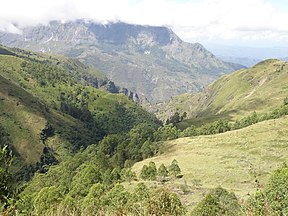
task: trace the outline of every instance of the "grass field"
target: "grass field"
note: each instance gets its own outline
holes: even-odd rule
[[[173,159],[177,160],[184,176],[182,179],[173,179],[163,185],[169,188],[180,194],[182,201],[188,205],[189,209],[193,208],[205,195],[211,189],[220,185],[226,189],[234,192],[240,201],[246,200],[257,188],[261,188],[267,181],[272,171],[283,164],[283,162],[288,162],[288,116],[279,119],[262,122],[243,129],[210,136],[202,136],[178,139],[161,143],[160,151],[160,155],[140,162],[134,165],[133,169],[139,174],[142,166],[150,161],[155,161],[157,168],[162,162],[168,167]]]

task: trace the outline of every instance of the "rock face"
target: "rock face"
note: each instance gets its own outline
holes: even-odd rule
[[[78,59],[84,63],[97,68],[103,72],[107,77],[115,82],[119,85],[138,93],[137,97],[146,98],[152,102],[157,102],[166,100],[173,96],[183,93],[190,92],[197,92],[221,75],[231,72],[243,66],[224,62],[218,59],[204,48],[201,44],[196,43],[194,44],[183,42],[172,30],[165,27],[157,27],[136,25],[132,25],[124,23],[112,23],[105,25],[84,20],[78,20],[71,22],[63,23],[56,21],[51,22],[46,26],[26,27],[21,35],[8,33],[4,32],[0,32],[0,42],[6,45],[29,49],[37,51],[61,54]]]

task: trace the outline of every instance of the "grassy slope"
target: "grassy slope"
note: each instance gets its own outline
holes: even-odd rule
[[[39,161],[39,159],[43,151],[44,146],[40,139],[41,130],[44,129],[47,122],[52,123],[57,128],[62,126],[60,125],[66,125],[66,127],[82,127],[81,123],[70,116],[64,115],[53,109],[45,110],[45,104],[29,93],[18,86],[12,83],[8,80],[0,76],[0,122],[8,134],[15,152],[24,163],[29,164],[34,164]],[[62,150],[56,152],[63,155],[63,148],[62,148],[67,141],[63,140],[59,135],[56,135],[48,139],[48,145],[56,150]]]
[[[210,136],[204,136],[185,138],[164,142],[160,145],[163,153],[158,156],[145,160],[134,165],[133,169],[139,173],[143,165],[153,161],[156,163],[157,167],[162,163],[168,166],[174,158],[177,160],[184,176],[183,179],[172,180],[165,185],[180,193],[179,187],[183,186],[186,179],[190,191],[188,195],[181,195],[182,200],[191,208],[202,199],[209,189],[216,187],[220,185],[225,188],[234,192],[240,200],[248,198],[248,194],[256,191],[257,185],[255,178],[260,182],[260,187],[267,182],[270,173],[284,162],[288,162],[288,139],[287,135],[288,131],[288,116],[279,119],[262,122],[243,129]],[[201,185],[196,184],[199,180]]]
[[[134,125],[144,121],[151,122],[156,121],[156,118],[144,110],[139,106],[122,94],[112,94],[102,89],[97,89],[91,86],[96,78],[100,83],[106,78],[97,72],[88,68],[79,62],[59,56],[49,56],[18,49],[12,49],[0,46],[0,126],[1,124],[9,135],[15,152],[18,152],[20,157],[28,164],[34,164],[38,161],[43,150],[44,146],[40,139],[41,130],[44,129],[47,122],[51,124],[56,131],[56,135],[48,139],[48,145],[54,149],[60,158],[66,154],[65,148],[69,146],[66,139],[73,139],[85,146],[97,141],[95,135],[96,131],[90,132],[85,123],[79,121],[74,118],[59,111],[62,96],[72,97],[66,100],[78,103],[77,101],[85,101],[89,110],[103,129],[109,133],[116,133],[130,130]],[[41,85],[42,80],[47,84]]]
[[[25,92],[21,89],[13,85],[7,80],[0,76],[0,115],[1,125],[3,125],[8,133],[10,134],[10,138],[15,148],[21,157],[27,162],[34,163],[39,160],[41,154],[44,147],[40,141],[40,136],[41,129],[45,128],[46,121],[33,104],[36,100],[33,100],[33,97]],[[21,102],[26,101],[23,103]],[[27,105],[30,104],[31,106]]]
[[[271,59],[260,63],[251,68],[237,71],[229,75],[225,75],[213,83],[204,91],[195,95],[186,94],[175,97],[164,105],[159,106],[158,111],[158,116],[163,119],[167,118],[171,112],[179,111],[180,113],[187,112],[190,119],[183,122],[180,126],[184,127],[192,123],[198,125],[219,118],[223,118],[233,120],[238,119],[254,111],[261,112],[267,112],[282,104],[283,100],[288,94],[288,63]]]

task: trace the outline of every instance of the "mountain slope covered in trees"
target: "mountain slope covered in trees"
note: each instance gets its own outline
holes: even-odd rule
[[[132,25],[124,23],[110,23],[105,25],[84,20],[76,20],[78,21],[64,23],[56,21],[52,22],[45,26],[28,27],[24,29],[22,34],[13,34],[4,32],[0,32],[0,43],[12,46],[44,52],[61,54],[78,59],[85,64],[95,67],[105,73],[108,78],[114,81],[118,84],[138,93],[142,99],[146,97],[149,101],[156,102],[167,100],[172,96],[188,92],[196,92],[222,75],[243,67],[244,66],[224,62],[218,59],[201,45],[197,43],[193,44],[184,42],[171,30],[165,27],[157,27],[136,25]]]
[[[0,126],[3,139],[1,146],[8,145],[9,149],[13,151],[17,159],[15,163],[20,176],[26,173],[31,174],[38,169],[45,172],[45,165],[56,164],[68,155],[92,144],[98,143],[102,139],[109,134],[116,134],[127,132],[138,124],[143,123],[159,125],[159,121],[123,94],[119,94],[115,85],[98,72],[92,70],[76,61],[60,57],[44,55],[17,49],[12,49],[5,47],[0,47],[1,52],[0,57]],[[116,89],[117,93],[110,92]]]

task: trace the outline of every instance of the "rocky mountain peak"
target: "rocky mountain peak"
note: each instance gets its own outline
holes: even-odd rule
[[[54,21],[45,26],[43,25],[25,28],[22,35],[0,32],[0,42],[6,45],[29,49],[37,51],[61,54],[78,59],[88,65],[96,68],[103,72],[109,79],[113,80],[116,84],[138,93],[139,96],[154,102],[166,100],[173,96],[183,93],[198,91],[221,75],[236,70],[242,66],[229,64],[218,59],[214,55],[208,51],[200,43],[188,43],[183,41],[170,29],[166,27],[137,25],[120,22],[103,24],[94,22],[89,20],[77,20],[64,23],[58,21]]]

